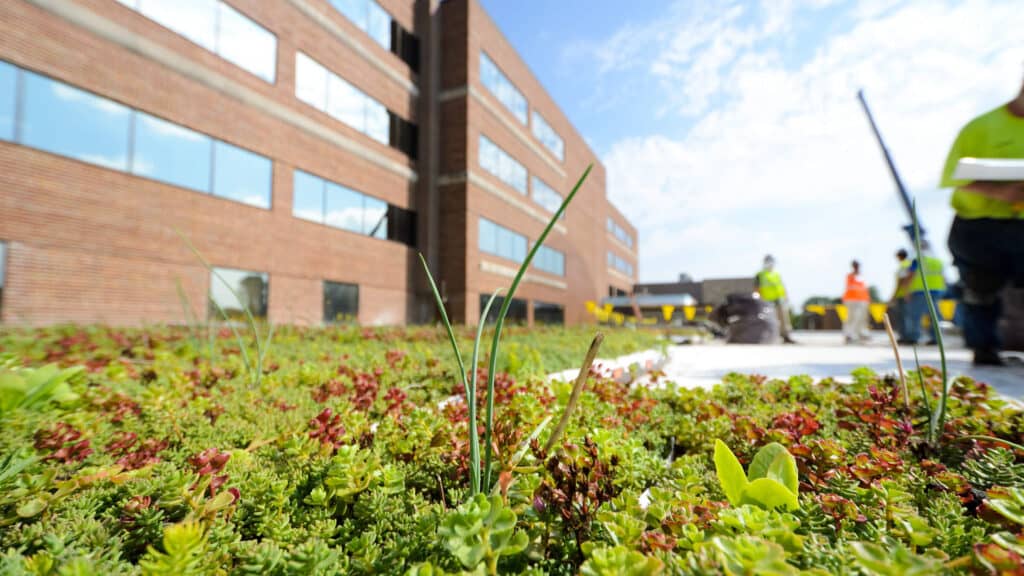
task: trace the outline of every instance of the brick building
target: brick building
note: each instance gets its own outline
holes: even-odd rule
[[[428,258],[455,321],[476,322],[481,296],[505,285],[555,209],[589,163],[595,170],[538,255],[510,310],[521,320],[576,323],[585,319],[584,301],[631,288],[636,278],[636,231],[606,198],[603,166],[476,0],[5,0],[0,5],[0,317],[6,323],[102,322],[116,324],[182,321],[187,314],[240,313],[242,304],[276,322],[311,324],[354,318],[369,325],[429,321],[435,311],[416,253]],[[187,245],[191,243],[219,273],[214,278]]]

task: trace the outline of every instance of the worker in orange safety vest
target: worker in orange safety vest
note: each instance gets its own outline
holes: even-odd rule
[[[870,298],[869,289],[860,276],[860,263],[855,260],[851,262],[852,271],[846,276],[846,288],[842,299],[847,311],[847,318],[843,328],[846,344],[869,341],[868,322]]]

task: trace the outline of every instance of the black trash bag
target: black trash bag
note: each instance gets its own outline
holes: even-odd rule
[[[774,307],[771,303],[761,300],[757,294],[739,293],[728,295],[725,304],[715,310],[714,319],[725,329],[727,343],[754,344],[769,344],[776,343],[779,339],[779,326]]]

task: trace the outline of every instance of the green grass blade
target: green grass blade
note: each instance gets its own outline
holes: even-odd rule
[[[484,490],[489,492],[491,479],[492,441],[494,382],[500,340],[505,317],[517,288],[536,253],[543,244],[550,232],[579,190],[593,168],[591,163],[586,169],[551,219],[529,252],[514,278],[497,316],[490,354],[488,376],[488,383],[485,423],[485,456],[484,461],[485,481]]]
[[[937,411],[931,413],[930,426],[932,433],[932,442],[940,440],[943,432],[948,400],[948,375],[946,355],[939,320],[939,316],[927,282],[927,277],[925,273],[919,223],[915,199],[912,208],[915,247],[918,265],[918,273],[921,278],[932,330],[935,336],[940,355],[942,383],[942,391]]]
[[[933,411],[930,396],[924,382],[924,378],[919,360],[917,348],[916,346],[913,347],[914,357],[918,379],[921,390],[922,396],[928,415],[928,425],[926,438],[929,443],[932,441],[932,433],[931,424],[933,417]]]
[[[471,367],[472,372],[470,386],[467,390],[467,399],[469,411],[470,433],[470,462],[472,467],[471,472],[471,497],[480,492],[480,466],[479,439],[477,427],[477,413],[478,367],[479,349],[486,322],[485,322],[494,301],[502,289],[498,289],[491,295],[482,311],[473,348]]]
[[[258,333],[255,332],[255,326],[247,306],[243,304],[241,299],[237,293],[229,283],[222,277],[183,233],[176,229],[176,233],[193,253],[205,268],[228,289],[242,307],[249,319],[250,327],[253,330],[254,336],[257,340],[257,354],[259,351]],[[247,348],[244,344],[242,338],[226,313],[211,296],[210,300],[214,305],[218,312],[226,322],[236,338],[238,342],[245,366],[252,378],[253,366],[250,360]]]

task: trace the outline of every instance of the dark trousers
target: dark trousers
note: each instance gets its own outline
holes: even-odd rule
[[[905,339],[905,324],[906,304],[903,299],[900,297],[894,299],[888,307],[887,313],[890,319],[890,323],[899,339]]]
[[[1000,346],[998,323],[1001,310],[1000,292],[1009,284],[1024,288],[1024,220],[975,219],[969,220],[959,218],[954,219],[949,238],[949,247],[964,285],[964,333],[966,344],[974,350],[997,350]]]

